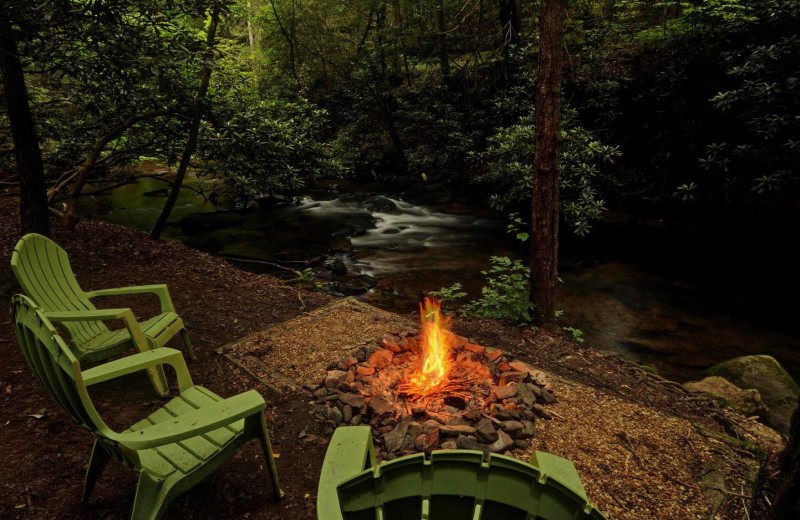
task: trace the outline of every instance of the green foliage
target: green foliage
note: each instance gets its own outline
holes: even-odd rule
[[[698,3],[656,4],[664,17],[661,25],[608,20],[586,32],[592,43],[581,54],[590,60],[580,74],[579,108],[597,124],[608,124],[603,101],[596,98],[610,78],[618,84],[605,97],[612,99],[614,107],[621,108],[605,133],[625,142],[625,168],[632,173],[620,183],[623,190],[658,200],[668,199],[696,205],[792,203],[797,193],[797,137],[800,133],[800,99],[797,86],[800,75],[800,39],[797,35],[800,5],[797,0],[717,0]],[[623,57],[635,66],[627,70],[613,67]],[[634,30],[621,31],[626,24]]]
[[[306,268],[302,270],[295,270],[293,271],[297,278],[290,279],[289,282],[293,285],[297,287],[309,289],[317,289],[321,287],[321,285],[317,280],[316,272],[311,268]]]
[[[202,133],[199,149],[205,160],[201,171],[224,179],[223,192],[242,206],[260,196],[279,194],[295,194],[309,182],[321,177],[340,177],[344,171],[328,145],[321,142],[319,138],[327,121],[327,113],[306,102],[259,101],[252,100],[218,108]]]
[[[431,291],[429,294],[437,299],[444,305],[448,304],[467,296],[467,293],[462,291],[462,284],[458,282],[449,287],[443,287],[436,291]]]
[[[523,243],[527,242],[529,240],[530,236],[526,230],[530,230],[530,225],[522,219],[518,213],[514,212],[509,215],[509,223],[507,226],[507,232],[514,235],[516,239]]]
[[[10,2],[3,14],[17,30],[21,57],[26,68],[26,79],[35,116],[48,178],[55,179],[82,163],[103,135],[111,133],[131,117],[159,113],[157,117],[146,117],[119,133],[108,143],[95,167],[95,175],[102,176],[121,166],[135,164],[140,156],[160,156],[170,163],[185,138],[183,117],[199,76],[202,51],[195,36],[201,9],[192,1],[131,0],[97,3],[84,0],[70,2],[44,2],[33,5],[26,2]],[[8,128],[4,124],[0,126],[0,140],[4,140]]]
[[[476,180],[489,186],[495,193],[490,200],[492,206],[499,210],[529,203],[532,191],[532,169],[534,149],[535,121],[533,98],[526,89],[518,88],[513,95],[497,100],[499,110],[518,114],[514,123],[499,128],[489,137],[486,151],[472,154],[472,159],[486,167]],[[573,109],[564,108],[562,120],[562,138],[560,189],[561,209],[565,219],[572,227],[576,234],[585,235],[591,229],[591,221],[597,219],[604,209],[604,201],[599,195],[600,188],[610,181],[610,168],[620,155],[619,148],[602,144],[594,134],[579,124],[577,114]]]
[[[733,184],[760,196],[774,198],[797,180],[800,127],[800,37],[797,33],[797,25],[800,20],[800,3],[795,0],[761,0],[750,5],[751,17],[731,19],[725,28],[742,44],[721,54],[728,78],[724,88],[710,100],[715,109],[734,118],[741,126],[741,131],[731,137],[729,145],[714,148],[714,143],[708,145],[708,156],[702,160],[704,168],[725,178],[725,186]]]
[[[422,177],[492,195],[491,205],[506,212],[528,211],[531,189],[537,44],[535,31],[522,30],[520,44],[508,45],[497,2],[482,2],[466,9],[457,0],[411,2],[296,0],[252,1],[225,1],[213,59],[214,66],[193,173],[210,175],[223,182],[208,183],[228,199],[243,205],[263,194],[294,194],[318,178],[357,174],[408,182]],[[800,38],[797,34],[800,0],[708,0],[701,2],[580,1],[569,3],[562,131],[561,213],[576,234],[587,234],[609,200],[624,198],[683,204],[791,204],[797,200],[797,158],[800,153]],[[49,181],[66,178],[89,156],[101,137],[132,117],[152,113],[115,135],[102,150],[90,180],[109,179],[146,156],[168,165],[175,164],[184,147],[203,62],[209,3],[190,0],[27,2],[11,0],[5,12],[18,38]],[[449,77],[441,70],[436,8],[442,6]],[[523,27],[533,27],[538,5],[518,2]],[[7,121],[0,111],[0,142],[11,142]],[[5,147],[0,154],[0,168],[7,169],[14,159]],[[524,243],[528,233],[520,219],[514,234]]]
[[[580,329],[572,327],[562,327],[563,330],[571,334],[573,339],[576,343],[580,344],[584,343],[585,339],[583,337],[583,331]]]
[[[533,320],[535,307],[529,300],[529,286],[530,269],[519,260],[512,260],[506,257],[490,257],[491,266],[488,271],[481,271],[487,281],[481,291],[481,297],[463,306],[460,311],[463,315],[472,315],[485,318],[508,319],[522,323],[529,323]],[[451,287],[442,291],[455,289]]]

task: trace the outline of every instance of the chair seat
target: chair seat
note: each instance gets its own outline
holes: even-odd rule
[[[110,351],[119,348],[120,352],[129,348],[130,334],[126,328],[101,333],[87,343],[76,345],[73,341],[70,346],[80,351],[80,359],[91,361],[105,359],[111,355]],[[175,327],[179,329],[183,326],[176,312],[167,312],[155,316],[139,324],[145,337],[155,346],[161,347],[173,334],[164,335],[164,333]],[[100,358],[95,359],[95,354]]]
[[[143,469],[154,476],[180,478],[203,466],[205,462],[212,458],[244,433],[244,419],[227,426],[178,442],[151,449],[138,451]],[[135,432],[171,418],[191,412],[198,408],[221,401],[223,398],[203,387],[195,386],[186,390],[179,396],[171,400],[163,407],[132,426],[126,432]]]

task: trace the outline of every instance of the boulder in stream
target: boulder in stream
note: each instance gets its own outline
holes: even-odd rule
[[[775,358],[765,355],[750,355],[736,358],[716,365],[708,370],[709,375],[722,377],[741,388],[748,389],[753,388],[759,391],[761,397],[768,409],[764,416],[764,422],[782,433],[787,434],[789,430],[791,415],[797,405],[800,394],[800,387],[779,363]]]
[[[397,205],[390,199],[382,195],[356,194],[348,194],[340,197],[341,201],[352,203],[357,207],[369,211],[370,213],[381,212],[385,213],[396,210],[398,209]]]

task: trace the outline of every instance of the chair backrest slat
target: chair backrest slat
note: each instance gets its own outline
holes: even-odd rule
[[[12,269],[24,291],[45,311],[72,311],[95,310],[94,306],[85,295],[78,284],[70,265],[66,252],[49,238],[36,234],[27,234],[16,245],[11,261]],[[85,321],[65,323],[64,327],[76,344],[84,344],[109,330],[101,321]]]
[[[17,295],[12,299],[11,306],[12,322],[16,336],[24,355],[36,377],[48,393],[76,422],[96,435],[101,436],[98,430],[102,426],[93,417],[81,397],[81,388],[77,380],[80,376],[80,366],[75,356],[60,337],[57,331],[43,315],[33,301],[25,296]]]
[[[483,462],[483,453],[466,451],[440,451],[433,453],[429,461],[421,454],[405,456],[366,470],[340,483],[337,488],[342,515],[345,520],[359,520],[379,517],[385,520],[412,520],[420,518],[422,511],[427,510],[431,519],[467,518],[519,520],[542,519],[603,520],[603,515],[588,504],[585,495],[569,488],[549,475],[545,478],[538,468],[515,459],[498,455],[490,455],[488,462]]]

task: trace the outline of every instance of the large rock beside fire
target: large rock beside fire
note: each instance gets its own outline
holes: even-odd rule
[[[344,393],[338,398],[343,404],[351,406],[354,409],[362,409],[365,403],[365,399],[361,396],[356,394],[348,393]]]
[[[380,370],[386,368],[391,364],[394,354],[391,350],[385,349],[379,349],[372,353],[367,362],[368,366],[376,370]]]
[[[403,446],[403,443],[410,424],[413,422],[413,418],[405,414],[393,430],[383,436],[385,450],[391,453],[396,452]]]
[[[327,388],[336,388],[342,383],[347,381],[350,376],[348,372],[340,370],[330,370],[327,374],[323,385]]]
[[[507,434],[502,430],[498,430],[498,439],[493,443],[489,446],[489,450],[493,453],[503,453],[513,447],[514,443],[513,439]]]
[[[498,440],[499,435],[490,418],[482,418],[476,426],[476,432],[475,432],[477,439],[484,443],[490,444]]]
[[[449,436],[467,435],[471,435],[476,432],[476,428],[472,426],[466,425],[449,425],[445,424],[441,425],[439,429],[442,435]]]
[[[394,415],[395,409],[389,402],[381,396],[374,396],[369,402],[368,409],[372,417],[381,421]]]

